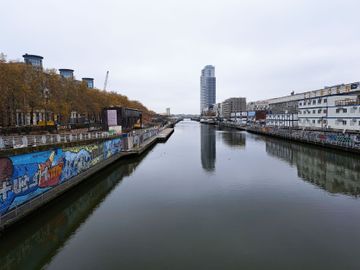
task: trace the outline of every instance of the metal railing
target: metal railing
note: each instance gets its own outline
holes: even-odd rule
[[[153,127],[151,128],[140,130],[134,130],[133,132],[127,133],[127,140],[128,140],[127,144],[128,146],[124,149],[130,151],[134,148],[139,147],[147,141],[157,135],[163,130],[163,128],[157,127]]]
[[[0,136],[0,150],[16,149],[20,148],[33,147],[44,145],[48,145],[60,143],[64,143],[89,140],[109,138],[116,137],[117,135],[110,134],[109,132],[88,132],[84,133],[78,133],[58,134],[42,135],[4,136]]]

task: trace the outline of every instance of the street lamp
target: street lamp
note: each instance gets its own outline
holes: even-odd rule
[[[50,91],[46,86],[43,90],[43,94],[45,101],[45,107],[44,105],[45,109],[45,127],[47,127],[47,106],[49,98]]]

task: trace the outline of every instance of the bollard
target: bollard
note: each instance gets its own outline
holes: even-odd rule
[[[0,149],[1,149],[5,148],[4,139],[3,141],[2,137],[0,137]]]
[[[22,139],[23,148],[24,147],[28,147],[28,140],[27,136],[23,136]]]
[[[42,144],[46,144],[46,137],[43,135],[41,138],[41,140]]]

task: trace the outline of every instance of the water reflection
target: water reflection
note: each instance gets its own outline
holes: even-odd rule
[[[360,160],[357,156],[327,149],[323,149],[301,144],[297,144],[274,139],[266,138],[266,152],[271,155],[287,162],[297,167],[298,175],[301,178],[326,190],[331,193],[338,193],[350,195],[356,197],[360,196]]]
[[[0,257],[1,265],[0,269],[39,269],[46,265],[57,252],[56,252],[79,227],[83,223],[87,220],[92,213],[115,186],[121,181],[123,177],[131,175],[139,164],[141,160],[133,160],[115,164],[109,167],[99,174],[89,179],[78,187],[68,192],[61,198],[49,206],[43,208],[25,220],[23,224],[17,224],[3,235],[0,239]]]
[[[201,147],[201,160],[203,169],[209,172],[213,172],[215,170],[216,152],[216,129],[214,126],[203,124],[200,125]]]
[[[245,148],[246,142],[246,134],[243,132],[231,130],[225,130],[225,131],[220,133],[222,139],[225,144],[231,147],[241,148]]]

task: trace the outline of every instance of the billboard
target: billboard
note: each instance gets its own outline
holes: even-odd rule
[[[248,113],[248,117],[255,117],[255,111],[249,111]]]
[[[107,122],[108,126],[115,126],[119,125],[117,123],[117,111],[115,110],[107,110]]]

